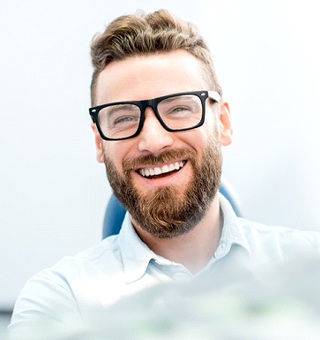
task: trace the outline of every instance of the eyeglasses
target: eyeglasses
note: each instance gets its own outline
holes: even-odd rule
[[[89,111],[93,121],[97,127],[101,137],[106,140],[122,140],[136,137],[142,130],[145,118],[145,111],[147,107],[151,107],[155,115],[163,127],[168,131],[173,132],[189,130],[199,127],[204,123],[205,117],[205,102],[208,97],[215,102],[220,102],[221,98],[217,92],[213,91],[192,91],[187,92],[172,94],[148,100],[134,101],[124,101],[105,104],[90,108]]]

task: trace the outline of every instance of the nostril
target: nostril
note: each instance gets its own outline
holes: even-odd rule
[[[140,152],[147,151],[153,154],[157,154],[172,146],[174,142],[173,134],[165,130],[161,127],[159,127],[156,129],[152,129],[145,127],[138,136],[139,140],[138,144],[138,148]],[[160,130],[163,129],[163,131]]]

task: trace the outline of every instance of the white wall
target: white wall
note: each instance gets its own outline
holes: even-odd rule
[[[64,255],[73,254],[99,241],[104,210],[110,191],[105,178],[104,167],[96,163],[88,110],[91,69],[89,57],[89,44],[93,34],[104,29],[105,24],[117,15],[134,12],[141,7],[147,11],[165,7],[198,25],[212,48],[218,73],[233,113],[235,132],[234,145],[225,149],[225,174],[234,185],[241,199],[243,212],[249,218],[270,224],[281,224],[304,229],[320,230],[318,209],[320,182],[319,177],[320,161],[318,128],[320,81],[318,35],[320,25],[317,16],[317,1],[249,1],[184,1],[139,1],[124,0],[116,2],[103,0],[78,1],[74,0],[2,0],[0,6],[1,61],[0,66],[0,295],[0,308],[11,307],[24,282],[37,271],[53,264]]]

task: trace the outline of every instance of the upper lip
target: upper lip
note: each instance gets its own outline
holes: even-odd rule
[[[148,165],[148,166],[137,168],[137,172],[144,177],[163,174],[163,173],[167,173],[174,170],[178,170],[183,167],[186,163],[185,159],[180,161],[173,161],[169,163],[163,165],[155,166]]]

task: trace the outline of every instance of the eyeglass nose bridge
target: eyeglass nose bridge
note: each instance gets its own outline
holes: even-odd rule
[[[150,107],[152,110],[155,116],[165,130],[170,132],[174,131],[167,126],[162,119],[158,111],[157,105],[158,107],[159,100],[155,99],[151,99],[147,100],[144,100],[140,101],[140,105],[139,105],[141,113],[141,116],[139,126],[137,132],[138,135],[141,131],[144,125],[145,119],[145,112],[148,107]]]

